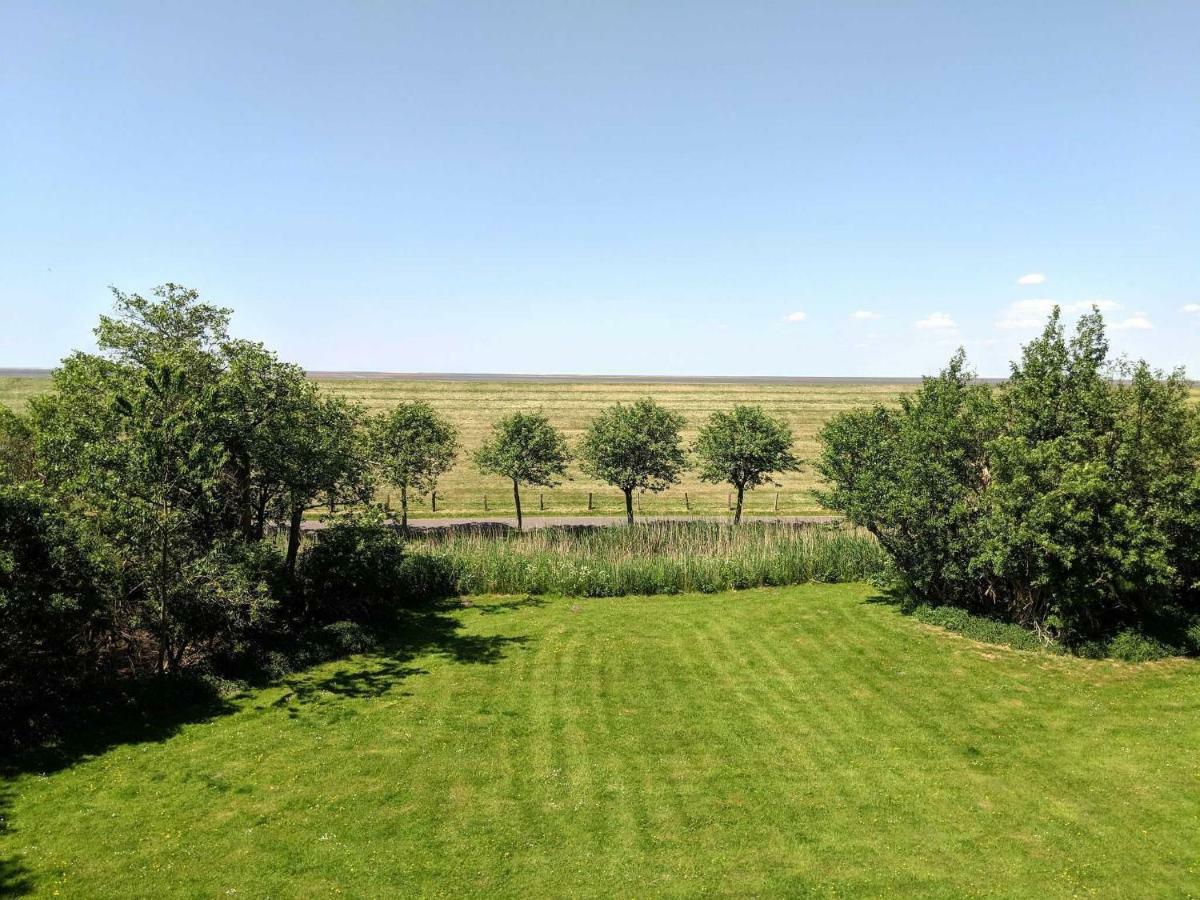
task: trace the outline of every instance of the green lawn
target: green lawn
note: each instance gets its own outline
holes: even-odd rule
[[[64,896],[571,896],[818,895],[1195,896],[1200,888],[1200,663],[1175,661],[1139,666],[1019,652],[975,643],[918,624],[857,585],[811,586],[714,595],[590,600],[488,598],[428,621],[390,652],[327,664],[150,740],[117,744],[56,771],[28,771],[10,781],[0,854],[11,887]]]

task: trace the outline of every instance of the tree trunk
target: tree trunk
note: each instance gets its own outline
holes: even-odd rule
[[[288,544],[285,567],[289,575],[294,574],[301,538],[301,526],[303,509],[299,507],[293,509],[291,515],[288,540]]]
[[[168,540],[164,524],[160,539],[159,580],[158,586],[160,642],[157,669],[159,674],[164,672],[169,660],[168,594],[166,581],[169,555]],[[165,523],[166,502],[163,506],[164,512],[163,519]]]
[[[402,529],[406,535],[408,531],[408,508],[407,485],[401,484],[401,499]]]
[[[266,508],[268,501],[268,494],[265,489],[261,489],[259,495],[256,512],[254,527],[254,539],[257,541],[263,541],[265,533],[265,518]]]
[[[744,488],[744,484],[737,484],[737,498],[734,519],[734,525],[740,524],[743,508]]]
[[[632,489],[625,489],[624,491],[626,504],[627,524],[634,525],[633,494]]]
[[[518,531],[523,531],[523,523],[518,481],[513,478],[513,490],[516,513]]]

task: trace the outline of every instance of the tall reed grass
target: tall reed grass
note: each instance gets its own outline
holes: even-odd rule
[[[449,569],[461,593],[513,593],[600,596],[702,592],[814,582],[878,581],[885,574],[886,556],[876,541],[864,531],[831,526],[802,526],[783,523],[749,523],[736,526],[706,522],[660,522],[623,527],[549,528],[523,533],[492,534],[443,532],[414,536],[409,551],[437,559]]]

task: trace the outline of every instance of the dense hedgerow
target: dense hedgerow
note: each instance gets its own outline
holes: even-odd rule
[[[1146,658],[1157,651],[1120,634],[1148,632],[1169,619],[1184,625],[1200,611],[1200,420],[1187,398],[1187,383],[1179,371],[1165,376],[1142,363],[1111,366],[1100,312],[1083,316],[1068,342],[1056,310],[1041,336],[1028,344],[1003,387],[977,384],[960,350],[945,370],[894,409],[878,407],[841,414],[823,428],[819,470],[829,484],[820,499],[878,537],[911,595],[928,603],[953,606],[1028,626],[1046,639],[1080,647],[1112,646],[1124,658]],[[1186,651],[1189,642],[1177,635],[1172,645]]]

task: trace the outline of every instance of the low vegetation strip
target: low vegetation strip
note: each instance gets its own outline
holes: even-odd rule
[[[625,527],[541,529],[525,533],[491,534],[480,532],[415,533],[409,549],[442,562],[453,577],[456,591],[467,594],[512,593],[605,596],[717,591],[818,582],[878,581],[885,576],[886,559],[877,541],[864,531],[833,526],[803,526],[775,523],[745,523],[738,527],[708,522],[655,522]]]
[[[813,585],[708,596],[604,599],[477,597],[471,606],[441,613],[428,638],[401,635],[383,650],[314,668],[180,723],[157,722],[146,739],[124,731],[95,735],[88,755],[54,764],[34,762],[8,779],[0,851],[7,887],[37,894],[85,897],[312,896],[583,897],[642,896],[1190,896],[1200,881],[1200,768],[1200,664],[1186,660],[1134,665],[985,647],[903,617],[865,585]]]

